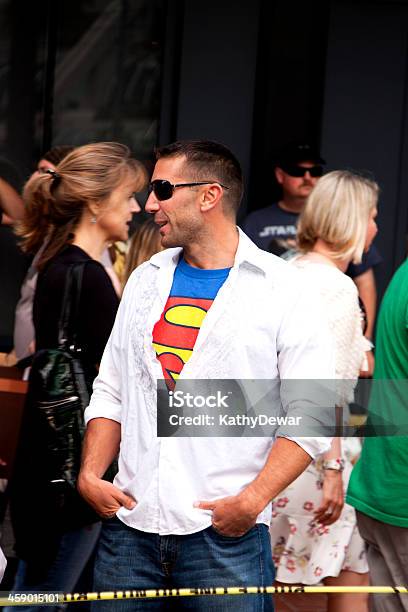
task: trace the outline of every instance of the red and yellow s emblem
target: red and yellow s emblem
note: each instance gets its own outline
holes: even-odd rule
[[[161,317],[154,327],[153,332],[153,345],[162,368],[169,389],[174,389],[177,380],[185,364],[191,357],[198,334],[203,321],[213,301],[212,299],[205,299],[185,297],[169,297]]]

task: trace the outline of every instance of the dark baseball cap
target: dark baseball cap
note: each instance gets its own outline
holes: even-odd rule
[[[277,153],[275,157],[275,165],[286,164],[294,164],[307,161],[315,162],[322,165],[326,165],[326,161],[322,158],[318,147],[312,144],[291,142],[282,147]]]

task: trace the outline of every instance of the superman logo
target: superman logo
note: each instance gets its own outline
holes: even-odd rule
[[[213,300],[207,299],[184,297],[169,297],[160,319],[153,328],[153,346],[161,365],[169,389],[174,389],[177,380],[185,364],[190,358],[202,323]]]

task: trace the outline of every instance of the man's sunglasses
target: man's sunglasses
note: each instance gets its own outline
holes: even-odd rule
[[[156,196],[157,200],[162,201],[170,199],[173,195],[175,188],[196,186],[209,184],[216,183],[225,189],[229,189],[227,186],[223,185],[217,181],[206,181],[172,184],[166,180],[157,179],[153,181],[149,184],[149,194],[153,191],[155,196]]]
[[[309,168],[296,165],[281,165],[282,170],[287,174],[293,177],[304,177],[307,171],[311,177],[321,177],[323,174],[323,167],[320,165],[316,165]]]

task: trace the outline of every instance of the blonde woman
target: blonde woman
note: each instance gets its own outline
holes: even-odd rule
[[[356,380],[363,363],[368,342],[363,335],[362,319],[356,286],[344,273],[350,262],[359,263],[377,233],[375,218],[377,211],[378,187],[375,182],[349,171],[334,171],[321,178],[312,192],[299,219],[297,239],[300,255],[291,261],[309,278],[311,289],[320,292],[326,307],[328,320],[334,336],[336,351],[336,378],[343,381]],[[352,466],[347,450],[347,442],[335,437],[330,451],[313,462],[303,474],[274,500],[271,536],[277,582],[282,583],[324,584],[332,586],[348,585],[359,586],[368,585],[368,571],[363,542],[357,530],[354,508],[344,503],[344,496]],[[328,612],[367,612],[367,595],[348,595],[330,594]],[[343,398],[344,410],[351,398],[346,393]]]
[[[164,249],[161,244],[160,229],[158,225],[152,219],[148,219],[141,225],[137,228],[130,241],[125,263],[124,284],[126,283],[133,270],[143,263],[149,260],[151,256]]]
[[[20,229],[24,251],[35,253],[45,244],[37,260],[38,275],[33,308],[36,350],[58,348],[59,322],[67,274],[73,265],[80,262],[84,264],[82,283],[75,329],[77,345],[81,348],[81,361],[89,392],[113,325],[119,301],[108,275],[100,262],[101,254],[112,241],[127,240],[132,213],[140,210],[133,193],[142,189],[145,182],[145,172],[142,165],[131,157],[127,147],[118,143],[104,142],[77,147],[53,168],[49,168],[28,182],[24,191],[26,215]],[[29,411],[25,418],[11,494],[12,519],[16,538],[16,549],[20,562],[14,586],[15,590],[35,590],[72,592],[95,547],[100,532],[100,523],[87,505],[78,498],[78,504],[62,526],[60,516],[53,513],[49,485],[44,476],[47,459],[45,442],[36,433],[38,429],[38,418]]]

